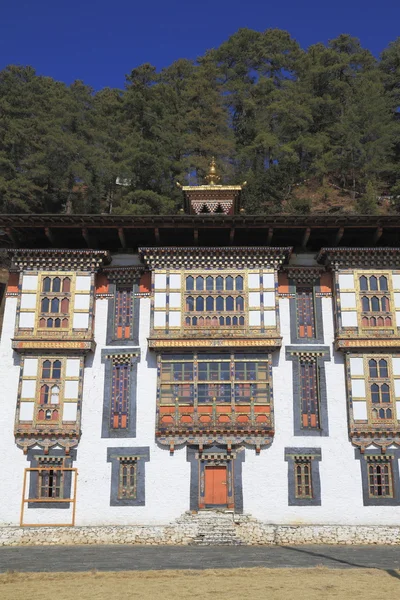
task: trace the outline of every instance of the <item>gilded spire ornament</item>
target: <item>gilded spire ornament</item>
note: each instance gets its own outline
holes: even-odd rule
[[[205,179],[208,185],[216,185],[220,183],[221,178],[217,173],[217,169],[216,162],[214,157],[212,157],[211,162],[209,167],[209,171],[208,175],[206,175]]]

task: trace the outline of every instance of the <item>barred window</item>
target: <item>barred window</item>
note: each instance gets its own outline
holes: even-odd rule
[[[299,499],[307,498],[308,499],[313,498],[312,481],[312,470],[311,466],[312,461],[311,457],[307,456],[303,456],[299,457],[295,457],[295,467],[294,471],[295,481],[295,497]]]
[[[300,359],[300,387],[301,409],[302,427],[310,429],[319,429],[320,425],[319,397],[318,380],[318,368],[315,358],[308,360]]]
[[[267,357],[252,355],[247,358],[243,355],[237,354],[198,354],[193,355],[165,355],[161,356],[160,381],[160,400],[162,404],[185,404],[189,405],[216,404],[235,405],[240,404],[269,403],[269,388],[268,365]]]
[[[117,496],[118,500],[125,499],[136,499],[137,495],[137,459],[134,457],[119,457],[119,469],[118,492]]]
[[[69,328],[70,318],[71,288],[71,277],[45,276],[42,280],[40,297],[39,318],[38,324],[40,329],[57,328]]]
[[[234,276],[230,275],[226,276],[221,275],[204,277],[200,276],[187,276],[185,280],[185,326],[210,328],[215,327],[243,327],[245,323],[245,298],[243,293],[244,287],[244,278],[240,275]]]
[[[312,286],[302,286],[300,285],[296,287],[296,300],[297,322],[298,337],[303,338],[315,338],[315,322],[314,299],[313,290]]]
[[[128,428],[129,422],[129,401],[130,379],[131,365],[130,360],[122,363],[117,362],[113,363],[112,370],[112,389],[111,400],[112,404],[111,415],[111,420],[110,427],[113,429],[124,429]]]
[[[132,288],[117,288],[115,294],[114,306],[115,310],[114,319],[114,333],[115,339],[120,339],[124,340],[132,338],[132,332],[131,330],[132,326],[133,304],[133,295]]]
[[[361,322],[363,327],[392,327],[393,319],[391,311],[391,304],[388,291],[388,278],[384,275],[376,275],[368,276],[362,275],[359,279],[359,287],[361,295]]]
[[[368,480],[369,498],[393,498],[393,485],[392,462],[391,457],[386,457],[376,456],[378,457],[369,456],[367,458],[368,474]]]
[[[62,470],[63,464],[63,458],[56,459],[54,458],[39,457],[38,462],[38,479],[37,498],[40,499],[63,498],[63,485],[64,471]]]

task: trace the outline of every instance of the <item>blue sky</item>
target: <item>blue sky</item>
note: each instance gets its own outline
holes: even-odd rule
[[[206,49],[218,46],[239,28],[246,27],[262,31],[268,28],[275,27],[287,30],[304,47],[320,41],[324,43],[342,33],[348,33],[361,39],[362,44],[377,55],[392,41],[400,35],[400,0],[274,0],[200,0],[196,2],[188,0],[43,0],[2,0],[0,7],[0,70],[8,64],[32,65],[40,73],[70,83],[75,79],[80,79],[97,89],[104,87],[123,87],[125,74],[144,62],[150,62],[159,69],[182,57],[194,58],[204,53]]]

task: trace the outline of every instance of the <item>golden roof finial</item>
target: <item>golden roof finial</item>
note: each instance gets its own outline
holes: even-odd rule
[[[217,173],[216,162],[214,157],[212,157],[209,169],[209,172],[205,179],[208,185],[214,185],[218,184],[221,178]]]

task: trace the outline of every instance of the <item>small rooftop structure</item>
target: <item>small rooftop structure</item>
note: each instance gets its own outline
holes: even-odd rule
[[[243,185],[222,185],[219,183],[221,179],[217,172],[217,168],[215,158],[213,157],[210,164],[209,171],[205,178],[207,184],[196,186],[180,186],[184,193],[185,203],[185,213],[197,215],[203,213],[215,214],[219,213],[227,215],[231,215],[238,214],[240,207],[240,195]]]

